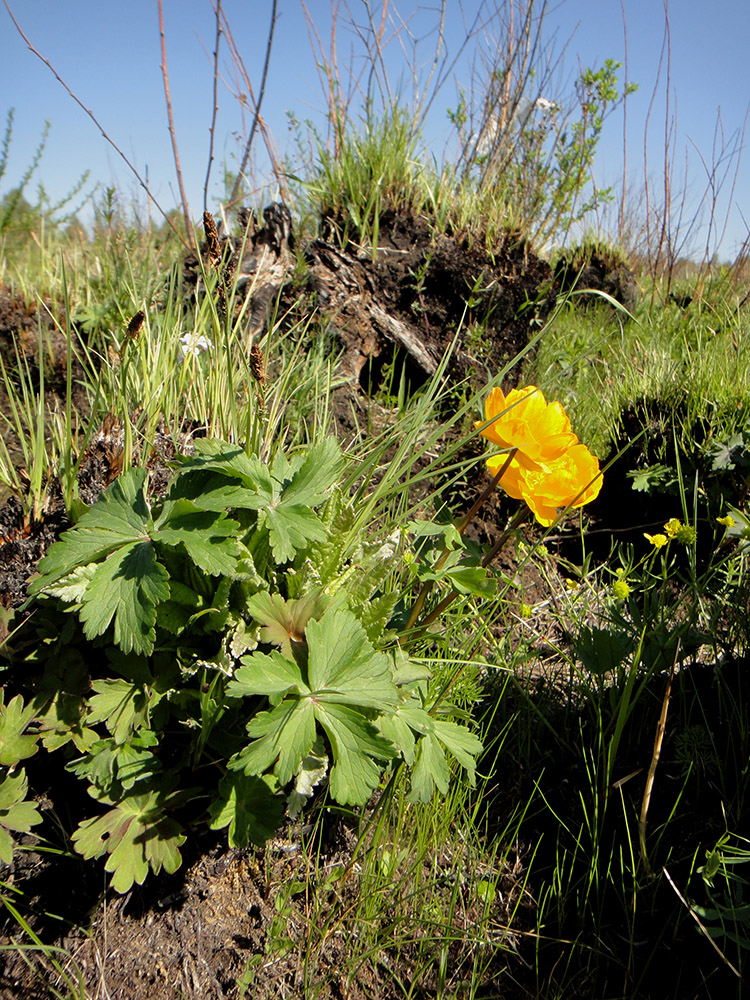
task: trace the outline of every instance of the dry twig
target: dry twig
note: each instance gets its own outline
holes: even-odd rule
[[[193,235],[188,202],[184,186],[174,125],[166,57],[166,48],[163,17],[163,0],[158,0],[158,11],[161,51],[161,68],[164,86],[168,120],[168,128],[172,145],[175,166],[187,236],[188,240],[193,241]]]
[[[48,59],[41,54],[34,46],[19,24],[7,0],[3,0],[4,5],[16,29],[31,52],[45,64],[69,95],[88,116],[97,128],[102,136],[122,159],[135,177],[139,185],[144,191],[149,200],[156,208],[187,250],[193,249],[188,240],[178,229],[152,193],[147,183],[141,176],[137,169],[121,149],[108,134],[91,110],[87,108],[71,88],[63,79]]]

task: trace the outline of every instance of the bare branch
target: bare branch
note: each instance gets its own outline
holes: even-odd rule
[[[213,57],[213,81],[212,104],[212,116],[209,131],[209,152],[206,176],[204,184],[204,193],[203,206],[204,214],[208,209],[208,189],[214,156],[213,152],[214,148],[215,130],[218,111],[219,50],[222,31],[221,22],[221,6],[222,0],[216,0],[214,7],[216,18],[216,33]]]
[[[31,52],[45,64],[60,84],[74,101],[89,117],[104,138],[125,163],[136,179],[139,185],[187,250],[191,250],[192,246],[185,237],[177,228],[155,197],[137,169],[120,148],[107,133],[92,111],[84,105],[80,99],[63,79],[48,59],[43,56],[34,46],[19,24],[10,7],[7,0],[3,0],[4,5],[16,29]]]
[[[271,19],[267,41],[261,84],[257,101],[254,102],[254,115],[253,120],[245,147],[241,163],[236,176],[230,196],[229,203],[233,204],[238,196],[244,174],[249,158],[254,137],[260,118],[260,112],[263,101],[272,48],[277,15],[277,0],[273,0],[271,15]]]
[[[222,11],[223,31],[230,53],[233,66],[241,81],[237,83],[237,91],[234,95],[243,107],[248,105],[248,97],[253,110],[253,129],[259,131],[263,139],[273,172],[280,187],[286,192],[285,197],[288,197],[285,180],[275,145],[265,122],[260,113],[261,94],[256,102],[249,73],[235,40],[225,12]],[[227,205],[229,206],[235,202],[239,193],[239,181],[247,166],[247,158],[238,173],[234,191]],[[248,158],[252,139],[252,130],[246,146],[246,154]],[[271,32],[266,52],[268,60],[272,39]],[[265,71],[262,85],[265,86]]]
[[[193,233],[188,202],[184,187],[178,148],[174,126],[166,58],[166,48],[163,17],[163,0],[157,0],[161,50],[161,68],[164,86],[168,120],[168,128],[171,140],[181,202],[188,239],[193,240]]]

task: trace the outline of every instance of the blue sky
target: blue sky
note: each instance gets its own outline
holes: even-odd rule
[[[160,67],[160,46],[156,0],[7,0],[29,38],[149,181],[155,194],[166,209],[177,202]],[[693,214],[706,182],[706,165],[712,162],[719,109],[726,142],[744,127],[750,94],[746,71],[750,25],[750,4],[742,0],[673,0],[669,10],[671,32],[670,133],[675,139],[674,191],[682,189],[685,166],[688,170],[686,216]],[[665,17],[663,0],[561,0],[549,3],[544,35],[563,57],[552,88],[567,93],[579,67],[600,65],[606,57],[625,62],[624,10],[627,33],[628,78],[640,85],[627,104],[627,184],[637,207],[643,200],[644,156],[655,189],[662,187],[665,124],[666,64],[658,65],[664,39]],[[12,106],[16,115],[9,167],[0,184],[0,194],[15,185],[30,161],[46,118],[52,122],[49,142],[38,174],[53,199],[62,196],[85,169],[102,185],[115,184],[127,201],[135,196],[136,185],[124,164],[44,65],[18,35],[5,8],[0,6],[0,120]],[[212,57],[215,23],[210,0],[164,0],[167,56],[178,143],[193,215],[202,211],[212,102]],[[301,0],[278,0],[279,13],[263,112],[281,154],[293,151],[286,111],[321,122],[325,103]],[[238,89],[225,47],[209,208],[220,198],[222,163],[232,166],[250,117],[231,91]],[[259,85],[272,0],[224,0],[224,9],[256,91]],[[467,57],[460,59],[434,104],[427,122],[427,137],[438,156],[451,135],[445,109],[455,106],[457,86],[469,84],[470,69]],[[732,258],[747,235],[750,218],[750,162],[745,155],[740,164],[734,206],[720,250],[722,258]],[[598,185],[618,184],[623,171],[623,120],[619,113],[607,123],[595,169]],[[448,0],[445,38],[450,55],[457,52],[466,34],[465,24],[483,10],[481,0]],[[395,7],[417,35],[427,33],[437,0],[406,0]],[[411,80],[406,57],[395,44],[388,55],[392,81],[401,80],[407,96]],[[330,31],[330,0],[306,0],[324,43]],[[339,37],[339,69],[345,78],[356,38],[341,22]],[[726,180],[717,221],[723,225],[730,179]],[[694,252],[702,252],[706,228],[695,234]],[[362,0],[349,0],[356,18],[364,16]],[[417,55],[429,65],[429,35]],[[647,143],[643,134],[653,98]],[[487,43],[494,27],[489,23],[484,36]],[[364,61],[355,55],[355,66],[361,70]]]

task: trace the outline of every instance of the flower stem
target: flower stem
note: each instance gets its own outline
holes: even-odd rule
[[[458,532],[462,534],[472,519],[489,496],[493,494],[500,480],[507,470],[518,449],[514,448],[510,452],[505,461],[490,483],[457,525]],[[413,627],[434,584],[434,580],[423,583],[403,632],[409,632]],[[450,554],[450,550],[446,548],[437,561],[433,569],[437,571],[442,567]],[[448,597],[455,598],[455,591]],[[487,563],[483,561],[482,565],[486,567]],[[504,542],[505,536],[500,540]],[[498,547],[493,553],[499,551]],[[429,620],[433,620],[431,615]]]
[[[500,551],[510,536],[527,517],[529,513],[528,508],[524,507],[519,510],[493,547],[486,553],[482,560],[482,567],[486,567]],[[440,616],[455,599],[460,594],[455,588],[441,601],[425,619],[421,625],[420,632]]]
[[[488,551],[484,556],[481,563],[482,567],[488,566],[503,547],[508,538],[528,517],[531,512],[526,505],[517,511],[510,524],[501,535],[495,544]]]
[[[513,448],[509,453],[505,461],[490,483],[482,493],[468,512],[460,522],[457,527],[459,533],[463,533],[467,526],[489,496],[493,494],[501,479],[509,467],[519,448]]]

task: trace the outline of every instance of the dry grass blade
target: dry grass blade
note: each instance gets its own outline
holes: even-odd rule
[[[642,803],[639,825],[639,836],[641,857],[648,873],[652,873],[646,849],[646,832],[647,818],[656,770],[660,757],[666,726],[666,721],[672,689],[672,685],[680,649],[680,640],[678,639],[676,646],[675,653],[668,680],[656,733],[653,753],[647,777]]]

